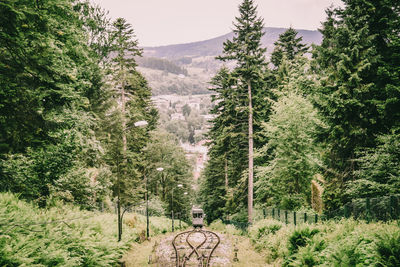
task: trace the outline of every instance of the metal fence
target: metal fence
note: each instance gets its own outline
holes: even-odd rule
[[[373,198],[354,199],[336,210],[326,212],[322,214],[318,214],[313,212],[307,212],[289,211],[273,207],[262,209],[263,214],[263,218],[272,218],[286,223],[295,225],[303,223],[316,223],[322,220],[338,219],[343,218],[352,218],[360,220],[364,220],[368,222],[373,221],[383,221],[396,220],[400,219],[400,195],[393,195],[391,196],[385,196]]]
[[[354,199],[336,210],[327,212],[320,214],[313,212],[292,211],[281,209],[278,207],[269,207],[256,210],[255,213],[254,222],[258,221],[262,219],[271,218],[289,224],[299,225],[305,223],[309,224],[327,220],[332,220],[344,218],[353,218],[359,220],[364,220],[368,222],[375,221],[381,221],[400,220],[400,195],[392,195],[390,196],[385,196],[373,198]],[[247,222],[242,222],[230,220],[222,220],[224,224],[229,224],[233,225],[237,228],[246,231],[250,224]]]

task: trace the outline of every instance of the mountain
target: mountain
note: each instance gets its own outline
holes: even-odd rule
[[[191,57],[214,56],[218,55],[222,52],[223,42],[233,38],[233,32],[208,40],[183,44],[179,44],[154,47],[144,47],[144,55],[154,57],[172,59],[178,59],[186,57]],[[267,49],[267,53],[271,53],[274,46],[273,44],[284,31],[288,29],[284,28],[281,28],[265,27],[265,34],[262,39],[262,43]],[[311,44],[311,43],[318,44],[322,42],[322,36],[320,32],[308,30],[297,30],[300,36],[302,36],[304,43]]]
[[[200,93],[208,93],[207,84],[221,66],[221,62],[215,60],[215,56],[222,54],[223,43],[228,39],[233,39],[233,32],[218,37],[203,41],[181,44],[153,47],[143,47],[143,54],[144,58],[152,58],[152,62],[156,58],[163,59],[165,64],[169,61],[168,65],[176,65],[180,67],[182,71],[186,70],[185,74],[170,73],[168,69],[162,70],[159,68],[149,68],[149,64],[144,64],[139,63],[140,70],[148,80],[153,90],[153,95],[166,94],[179,94],[184,95]],[[263,46],[267,48],[267,59],[273,51],[274,43],[287,28],[281,28],[265,27],[265,34],[262,39]],[[309,45],[314,44],[320,44],[322,40],[322,36],[319,31],[303,30],[298,30],[299,35],[303,37],[303,42]],[[148,62],[145,59],[141,62]]]

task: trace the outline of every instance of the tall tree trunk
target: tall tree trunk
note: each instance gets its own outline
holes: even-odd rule
[[[126,155],[127,147],[126,129],[125,110],[125,102],[124,81],[122,81],[121,88],[121,106],[122,120],[121,125],[122,123],[122,130],[123,148],[122,155],[123,161],[122,163],[123,169],[122,171],[123,177],[126,177],[126,165],[127,159]],[[118,241],[121,241],[122,235],[122,222],[121,207],[120,186],[120,179],[119,178],[117,182],[118,184],[117,199],[117,203],[118,225]]]
[[[126,159],[127,143],[127,139],[125,129],[126,131],[126,125],[125,108],[125,104],[126,102],[124,88],[125,84],[123,80],[122,82],[121,87],[121,103],[122,121],[122,130],[123,148],[123,154],[124,164],[126,163]]]
[[[247,81],[248,87],[249,106],[248,127],[248,139],[249,147],[248,164],[249,162],[248,171],[248,222],[252,224],[253,216],[253,115],[252,98],[251,81],[249,80]]]
[[[225,161],[224,170],[225,174],[224,172],[225,176],[225,185],[226,193],[228,193],[228,188],[229,184],[228,177],[228,162],[226,152],[225,154]]]

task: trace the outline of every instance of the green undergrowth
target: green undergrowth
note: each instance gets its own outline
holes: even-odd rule
[[[237,229],[235,226],[225,224],[219,219],[214,221],[207,227],[214,231],[221,233],[235,235],[243,235],[243,233],[242,231]]]
[[[248,233],[251,240],[257,251],[265,255],[267,263],[282,266],[400,266],[400,228],[398,222],[384,223],[369,223],[347,219],[339,221],[329,221],[317,224],[305,224],[298,226],[287,226],[281,222],[268,219],[259,221],[251,226]]]
[[[59,204],[55,208],[41,209],[32,204],[19,200],[15,195],[8,193],[0,193],[0,266],[8,267],[23,266],[116,266],[119,260],[133,242],[140,242],[143,238],[146,225],[146,220],[144,216],[135,214],[126,214],[124,221],[122,242],[117,242],[117,218],[115,214],[86,211],[79,210],[79,208]],[[150,217],[150,233],[154,235],[169,231],[171,222],[167,218],[159,217]]]

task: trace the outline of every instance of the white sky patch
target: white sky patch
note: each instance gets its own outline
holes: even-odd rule
[[[113,19],[118,17],[122,17],[132,24],[141,46],[155,46],[200,41],[216,37],[230,32],[233,27],[232,23],[238,14],[238,5],[243,1],[239,0],[92,0],[110,12],[109,16]],[[297,29],[304,29],[315,30],[319,28],[326,15],[324,10],[332,4],[335,6],[343,5],[341,0],[254,0],[258,7],[259,16],[264,17],[265,27],[287,27],[291,26]]]

